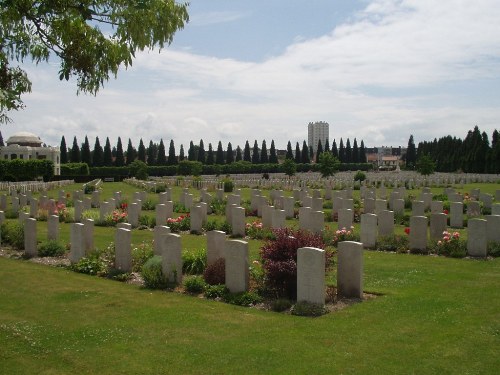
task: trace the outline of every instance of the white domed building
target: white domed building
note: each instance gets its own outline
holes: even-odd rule
[[[8,138],[6,142],[6,146],[0,147],[0,158],[4,160],[25,159],[23,160],[37,159],[41,160],[45,159],[50,160],[54,163],[54,175],[60,175],[60,151],[59,147],[53,147],[44,145],[41,139],[33,133],[25,132],[17,132]]]

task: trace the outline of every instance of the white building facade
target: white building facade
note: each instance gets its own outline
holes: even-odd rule
[[[42,146],[43,143],[39,137],[32,133],[26,132],[18,132],[11,136],[6,142],[6,146],[0,147],[0,158],[4,160],[10,160],[19,159],[26,160],[35,159],[42,160],[46,159],[52,161],[54,164],[54,175],[60,175],[60,151],[59,147]]]
[[[308,147],[313,149],[313,152],[316,153],[318,145],[319,140],[321,140],[322,147],[325,148],[326,143],[329,138],[329,123],[322,121],[317,122],[310,122],[308,125]]]

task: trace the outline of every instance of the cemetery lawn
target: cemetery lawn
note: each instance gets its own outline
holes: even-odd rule
[[[0,373],[5,374],[159,374],[337,374],[412,374],[497,374],[500,367],[500,260],[477,260],[394,254],[366,251],[364,256],[365,266],[365,291],[381,294],[381,296],[317,318],[300,317],[235,306],[171,292],[145,290],[139,287],[19,260],[0,258]]]

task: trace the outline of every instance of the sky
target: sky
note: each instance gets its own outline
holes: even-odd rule
[[[23,64],[33,83],[32,92],[24,97],[26,109],[9,113],[14,122],[0,127],[4,140],[19,130],[35,133],[48,145],[58,146],[63,135],[70,147],[75,136],[80,145],[87,134],[92,149],[97,135],[103,145],[107,136],[113,146],[120,136],[125,148],[129,137],[136,148],[141,137],[145,143],[173,140],[178,154],[181,143],[187,152],[190,140],[197,144],[203,139],[206,149],[211,142],[215,150],[220,140],[225,150],[229,141],[234,148],[240,145],[275,141],[276,148],[285,150],[288,140],[293,143],[307,141],[307,123],[324,120],[330,124],[330,140],[363,140],[366,147],[387,146],[407,146],[410,134],[418,142],[450,135],[462,138],[476,125],[490,137],[494,129],[500,129],[500,7],[497,0],[306,0],[190,0],[190,22],[175,34],[173,43],[159,52],[155,50],[137,54],[132,67],[122,71],[94,96],[76,93],[75,80],[59,81],[57,61],[35,65]]]

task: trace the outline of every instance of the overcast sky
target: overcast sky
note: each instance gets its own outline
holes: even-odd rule
[[[220,139],[226,149],[227,142],[243,147],[246,140],[270,143],[274,139],[277,148],[284,149],[289,139],[293,144],[307,140],[307,124],[311,121],[327,121],[330,125],[330,140],[351,139],[363,140],[366,146],[406,146],[411,133],[416,143],[450,134],[462,138],[476,125],[490,137],[495,128],[500,129],[500,8],[498,0],[312,0],[308,1],[282,0],[231,1],[227,0],[190,0],[190,23],[175,35],[173,44],[160,52],[154,51],[139,54],[130,69],[119,72],[118,79],[109,81],[96,97],[76,94],[75,81],[58,81],[58,63],[25,66],[33,82],[33,92],[25,97],[26,109],[11,113],[14,123],[0,126],[4,140],[17,131],[28,131],[38,134],[46,144],[58,146],[63,134],[69,147],[75,135],[81,144],[87,134],[92,148],[97,135],[103,145],[107,136],[114,146],[120,135],[125,148],[129,137],[136,148],[141,137],[145,143],[174,140],[177,152],[182,143],[186,150],[191,140],[196,144],[202,139],[216,148]]]

